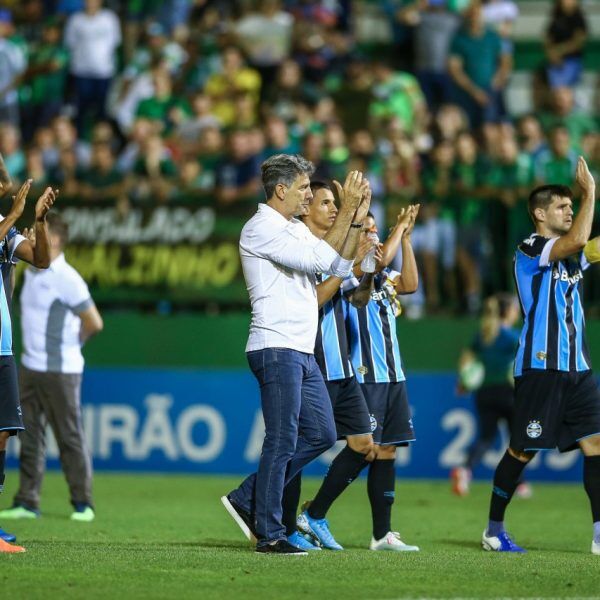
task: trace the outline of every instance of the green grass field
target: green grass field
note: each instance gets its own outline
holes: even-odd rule
[[[43,517],[35,521],[4,521],[1,526],[17,534],[28,553],[19,555],[0,555],[0,595],[6,599],[67,598],[308,598],[415,598],[600,597],[600,557],[590,554],[591,530],[588,501],[581,486],[536,484],[532,500],[514,500],[507,524],[516,537],[530,552],[525,556],[484,553],[478,543],[486,519],[489,485],[477,483],[467,499],[453,498],[445,482],[398,482],[394,523],[408,542],[420,545],[422,552],[413,554],[375,553],[367,550],[370,534],[370,519],[364,479],[356,481],[330,512],[331,529],[347,551],[336,553],[323,551],[304,557],[256,556],[218,500],[236,483],[237,478],[193,476],[96,475],[97,520],[91,524],[70,523],[65,483],[59,474],[51,473],[44,482]],[[10,472],[0,507],[9,506],[18,474]],[[309,498],[319,482],[308,478],[304,485],[303,498]]]

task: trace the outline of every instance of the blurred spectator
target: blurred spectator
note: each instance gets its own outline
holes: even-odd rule
[[[448,10],[446,0],[418,0],[405,8],[401,13],[402,20],[405,24],[414,28],[413,36],[416,74],[429,107],[432,112],[436,112],[441,105],[450,102],[452,98],[451,93],[452,81],[448,75],[447,64],[450,45],[460,23],[458,16]]]
[[[408,73],[400,72],[394,72],[388,64],[378,60],[373,67],[373,73],[376,81],[372,89],[374,98],[370,106],[370,114],[375,128],[381,130],[383,121],[391,117],[397,117],[401,123],[403,131],[413,134],[420,132],[424,126],[426,115],[426,107],[423,94],[416,78]]]
[[[200,165],[203,179],[206,183],[206,187],[214,190],[216,185],[217,169],[224,159],[225,151],[225,143],[220,129],[216,127],[208,127],[202,133],[199,142],[199,149],[197,155],[198,161]]]
[[[348,167],[347,165],[350,155],[345,132],[338,122],[331,122],[326,125],[324,134],[325,146],[324,158],[331,172],[332,178],[342,182],[346,174]]]
[[[227,127],[231,126],[236,123],[236,113],[234,99],[237,94],[244,92],[249,94],[253,103],[253,109],[256,113],[261,85],[261,79],[259,73],[255,70],[244,66],[242,55],[239,49],[234,46],[228,46],[221,52],[221,60],[222,66],[221,71],[209,76],[204,91],[213,100],[214,112],[215,116]]]
[[[210,97],[202,92],[198,92],[193,96],[191,106],[192,115],[181,122],[176,128],[173,134],[177,141],[183,152],[189,154],[198,152],[201,137],[204,130],[208,128],[219,128],[221,124],[219,120],[213,113],[212,101]]]
[[[0,7],[0,123],[9,123],[17,127],[19,126],[19,110],[17,86],[19,77],[25,70],[27,63],[25,54],[22,48],[9,39],[12,28],[12,14],[7,10]]]
[[[372,91],[373,77],[366,61],[355,56],[350,61],[346,68],[345,76],[338,89],[332,94],[332,98],[335,102],[339,117],[345,130],[350,133],[363,128],[368,124],[370,104],[374,100]]]
[[[597,126],[595,121],[590,115],[575,107],[573,88],[565,86],[560,86],[553,89],[551,93],[551,110],[542,112],[539,117],[544,130],[548,131],[556,125],[564,125],[569,131],[571,141],[574,146],[580,148],[583,136],[597,130]]]
[[[76,179],[78,164],[76,152],[71,147],[60,149],[58,162],[54,167],[50,169],[49,178],[53,185],[60,189],[60,195],[62,199],[76,199],[78,188],[77,177]]]
[[[175,181],[177,174],[177,168],[168,149],[159,135],[152,135],[143,141],[142,151],[136,161],[127,183],[130,198],[137,203],[164,203],[171,199],[175,192]]]
[[[287,126],[284,120],[276,115],[272,115],[267,118],[264,125],[264,129],[266,136],[266,147],[264,150],[264,159],[276,154],[284,153],[287,154],[295,154],[299,152],[300,148],[297,140],[291,137]]]
[[[7,171],[13,178],[18,180],[25,177],[26,158],[21,145],[21,138],[20,131],[12,124],[8,122],[0,123],[0,153],[3,156]]]
[[[140,102],[136,110],[136,118],[142,117],[148,119],[154,126],[155,133],[168,134],[187,119],[191,113],[190,107],[185,100],[173,92],[172,78],[169,72],[158,67],[152,71],[153,95]]]
[[[68,117],[60,115],[53,120],[52,127],[57,146],[59,150],[68,149],[72,149],[75,151],[77,163],[82,166],[86,166],[89,164],[91,152],[89,144],[83,140],[78,138],[77,134],[77,130],[74,124]]]
[[[297,111],[297,104],[302,103],[312,106],[319,100],[321,94],[313,84],[303,80],[300,66],[293,60],[289,59],[284,61],[278,69],[275,81],[267,90],[264,99],[265,103],[271,112],[279,116],[289,123],[295,120]]]
[[[26,142],[30,141],[38,128],[49,125],[52,119],[60,113],[64,105],[68,58],[68,54],[61,43],[61,30],[57,19],[53,18],[46,21],[42,31],[42,42],[30,54],[28,67],[22,77],[21,92],[21,107],[23,115],[22,131]]]
[[[437,311],[440,307],[439,272],[438,264],[441,263],[443,274],[442,280],[446,306],[456,306],[457,299],[454,272],[456,264],[456,208],[451,199],[452,183],[452,172],[455,159],[454,143],[447,141],[441,141],[431,151],[430,162],[422,172],[423,198],[422,210],[423,214],[422,222],[413,232],[413,247],[423,263],[423,275],[427,306],[430,311]]]
[[[534,165],[535,171],[535,178],[538,184],[544,184],[549,183],[569,186],[573,186],[575,170],[578,158],[578,153],[572,146],[569,132],[566,126],[562,125],[557,125],[549,132],[549,147],[540,153],[537,158]]]
[[[485,180],[485,168],[482,161],[478,156],[477,142],[471,133],[464,131],[456,137],[456,159],[452,175],[452,192],[456,206],[457,230],[457,267],[464,294],[464,300],[467,312],[475,315],[481,306],[482,280],[482,272],[485,266],[486,254],[486,246],[489,242],[486,227],[487,222],[486,215],[488,209],[482,195],[482,186]]]
[[[534,163],[539,154],[546,146],[545,138],[539,118],[534,114],[528,114],[521,117],[518,121],[517,131],[519,144],[521,150],[528,154]]]
[[[510,73],[512,61],[511,56],[503,46],[499,35],[485,26],[480,2],[474,0],[465,13],[465,23],[455,36],[451,45],[448,67],[456,86],[456,101],[467,113],[472,128],[477,129],[486,122],[498,122],[504,115],[502,94]]]
[[[153,126],[149,119],[143,118],[139,118],[134,121],[127,143],[121,152],[117,159],[117,168],[122,173],[126,173],[132,170],[139,157],[140,157],[147,140],[153,133]]]
[[[67,21],[65,29],[65,44],[70,53],[70,69],[75,89],[75,96],[77,127],[79,134],[83,134],[89,122],[105,117],[106,101],[110,84],[116,72],[116,50],[121,43],[121,28],[116,14],[112,10],[102,8],[102,0],[85,0],[85,11],[73,14]]]
[[[548,63],[546,70],[548,81],[551,88],[563,86],[575,86],[579,81],[583,66],[582,60],[583,50],[587,37],[587,24],[578,0],[555,0],[550,22],[547,29],[544,44],[546,56]]]
[[[260,156],[253,154],[248,132],[238,130],[230,133],[229,138],[228,151],[217,169],[216,183],[217,187],[217,197],[220,204],[224,206],[240,203],[246,203],[257,198],[260,190]]]
[[[302,150],[302,155],[308,160],[312,162],[315,167],[315,171],[313,175],[314,180],[329,181],[334,178],[331,168],[328,162],[324,160],[325,144],[323,134],[314,132],[306,135],[303,141]]]
[[[116,161],[110,144],[105,142],[97,142],[92,145],[91,163],[87,169],[82,169],[77,172],[78,188],[78,194],[82,200],[93,201],[106,201],[115,202],[124,191],[124,176],[116,169]]]
[[[36,146],[30,146],[26,152],[26,163],[25,172],[27,177],[33,179],[29,193],[41,195],[49,182],[49,175],[47,170],[44,165],[42,152]]]
[[[292,34],[294,19],[291,14],[281,9],[281,2],[277,0],[260,0],[256,11],[251,12],[241,18],[235,25],[234,31],[241,48],[248,58],[250,65],[259,71],[262,79],[263,95],[274,80],[278,68],[289,55],[291,50]]]
[[[432,131],[433,138],[437,141],[442,140],[455,141],[459,133],[468,128],[468,122],[467,117],[462,108],[455,104],[447,104],[442,106],[435,117],[433,124]]]

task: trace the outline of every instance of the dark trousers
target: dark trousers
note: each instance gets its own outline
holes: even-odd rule
[[[313,355],[282,348],[268,348],[247,353],[249,365],[260,385],[262,411],[265,423],[265,437],[257,473],[251,475],[229,496],[238,504],[248,511],[254,513],[258,543],[263,544],[286,538],[286,532],[282,522],[282,500],[284,485],[307,464],[336,443],[336,432],[331,403],[321,374]]]
[[[45,470],[46,456],[46,426],[50,424],[59,449],[61,465],[70,491],[70,499],[73,504],[83,503],[93,505],[92,494],[92,469],[90,457],[85,445],[80,402],[81,374],[48,373],[33,371],[21,366],[19,372],[19,381],[21,393],[21,403],[25,430],[20,437],[21,444],[20,455],[20,485],[14,500],[16,504],[22,504],[34,509],[39,509],[41,487]]]
[[[476,467],[485,453],[493,444],[496,438],[500,421],[505,420],[510,432],[513,419],[514,409],[514,389],[509,383],[484,386],[476,392],[475,401],[478,419],[478,437],[475,443],[470,449],[467,460],[466,466],[472,470]]]
[[[73,76],[73,80],[75,95],[76,111],[77,109],[76,124],[80,137],[85,131],[87,123],[93,124],[106,118],[106,101],[111,81],[111,78],[98,78]]]

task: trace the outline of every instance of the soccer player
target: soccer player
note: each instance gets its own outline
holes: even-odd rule
[[[246,351],[249,364],[260,385],[262,410],[265,424],[265,436],[257,473],[250,476],[236,489],[221,499],[225,507],[249,539],[256,534],[257,541],[256,552],[263,553],[307,555],[307,553],[289,543],[282,522],[282,496],[285,483],[307,464],[335,443],[336,435],[331,405],[323,379],[313,355],[318,321],[315,273],[322,272],[341,277],[347,276],[351,271],[360,228],[350,227],[370,185],[361,173],[353,170],[344,183],[343,203],[333,226],[322,240],[315,237],[297,217],[304,212],[312,196],[309,179],[314,166],[301,156],[279,154],[271,157],[262,164],[262,178],[267,200],[243,228],[240,240],[240,255],[252,306],[252,318]]]
[[[0,394],[0,492],[2,491],[5,478],[5,468],[6,448],[9,437],[17,434],[23,427],[18,390],[16,366],[12,350],[12,328],[10,310],[10,303],[12,295],[12,270],[16,260],[21,259],[39,268],[47,268],[50,262],[49,242],[46,221],[46,216],[55,200],[57,192],[48,187],[37,201],[35,209],[35,224],[36,244],[19,234],[14,225],[23,212],[32,180],[27,180],[13,197],[12,206],[5,217],[0,215]],[[6,540],[15,541],[15,537],[3,531],[0,537],[0,552],[25,552],[24,548],[10,544]],[[6,194],[12,185],[1,156],[0,155],[0,184],[2,193]]]
[[[373,437],[376,448],[376,457],[369,467],[367,486],[372,516],[372,535],[370,549],[377,551],[418,551],[419,547],[403,543],[399,533],[392,530],[391,514],[395,496],[395,464],[396,448],[413,442],[415,438],[396,330],[396,317],[400,306],[396,295],[414,293],[418,285],[418,272],[410,238],[420,205],[409,208],[411,216],[407,223],[405,214],[401,214],[394,229],[383,246],[383,257],[379,272],[363,275],[363,279],[372,280],[373,289],[366,306],[358,308],[349,302],[347,319],[350,335],[350,344],[352,364],[366,400],[372,420]],[[402,255],[402,272],[398,273],[387,267],[396,255],[400,246]],[[364,234],[378,231],[373,217],[369,214],[364,223]]]
[[[330,533],[325,516],[332,503],[358,475],[364,466],[374,458],[374,450],[369,412],[360,387],[354,376],[350,359],[345,323],[343,279],[317,273],[317,297],[319,308],[319,322],[315,347],[315,358],[323,376],[332,405],[338,439],[346,439],[347,444],[332,462],[321,488],[307,510],[296,519],[301,487],[301,472],[286,485],[283,500],[283,520],[290,543],[307,550],[320,549],[300,535],[298,529],[316,538],[323,547],[333,550],[343,550]],[[320,240],[325,236],[335,221],[338,211],[331,187],[323,182],[311,182],[313,197],[309,204],[307,213],[300,218],[312,233]],[[366,216],[366,208],[361,204],[362,212],[357,211],[356,221],[360,223]],[[373,246],[373,242],[367,238],[363,242],[363,254]],[[362,293],[367,302],[370,290],[367,286]]]
[[[509,447],[495,470],[488,525],[482,535],[482,546],[486,550],[505,552],[524,552],[504,530],[504,516],[523,470],[539,450],[558,448],[564,452],[579,447],[584,456],[583,483],[591,504],[593,527],[592,553],[600,555],[600,391],[591,369],[591,364],[584,333],[585,323],[582,302],[582,287],[583,273],[590,263],[600,261],[600,237],[589,240],[595,207],[595,183],[584,159],[580,156],[576,170],[576,181],[582,193],[580,208],[575,219],[572,203],[573,193],[568,187],[560,185],[544,185],[533,190],[529,196],[528,209],[535,226],[535,233],[521,243],[517,249],[514,261],[514,273],[524,319],[514,366],[515,382],[515,412]]]
[[[44,271],[27,268],[20,299],[23,351],[19,382],[25,430],[20,437],[20,484],[11,508],[0,511],[0,519],[35,518],[39,516],[40,491],[45,469],[45,425],[50,424],[59,448],[61,464],[68,484],[73,507],[72,520],[87,522],[94,520],[92,492],[92,466],[85,442],[81,418],[80,392],[84,361],[81,351],[82,344],[102,329],[103,321],[90,295],[87,285],[77,271],[66,262],[63,250],[68,240],[68,226],[58,213],[50,213],[47,218],[50,241],[50,267]]]

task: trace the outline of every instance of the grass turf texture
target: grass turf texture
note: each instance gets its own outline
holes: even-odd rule
[[[0,587],[9,599],[64,598],[278,598],[387,598],[592,597],[600,596],[600,557],[590,554],[591,530],[588,500],[581,486],[536,484],[534,497],[529,501],[515,499],[509,510],[508,526],[529,553],[523,556],[493,554],[480,550],[479,540],[486,521],[489,484],[475,484],[470,497],[462,499],[451,496],[447,482],[398,482],[393,522],[407,542],[421,546],[421,553],[377,553],[366,550],[370,539],[370,517],[364,478],[355,482],[333,507],[329,515],[332,531],[347,551],[337,553],[324,551],[304,557],[279,557],[254,554],[218,499],[240,480],[236,478],[195,476],[97,475],[95,481],[97,519],[91,524],[70,522],[65,484],[59,474],[50,473],[44,482],[43,517],[35,521],[3,521],[0,525],[16,534],[28,553],[19,555],[0,555]],[[17,474],[10,471],[0,507],[9,506],[16,484]],[[310,498],[319,482],[306,478],[302,498]]]

